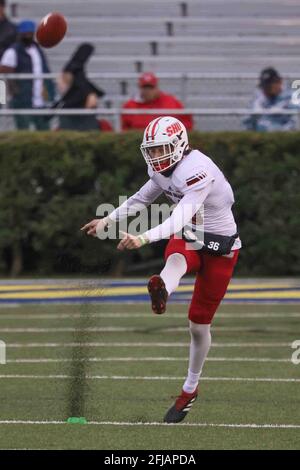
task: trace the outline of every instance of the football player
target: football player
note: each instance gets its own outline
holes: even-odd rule
[[[225,294],[236,264],[241,245],[231,208],[234,203],[234,196],[231,186],[218,166],[207,156],[199,151],[190,148],[186,128],[178,119],[171,117],[160,117],[152,121],[145,130],[141,150],[147,164],[149,179],[144,186],[107,217],[93,220],[81,228],[89,235],[96,236],[112,221],[119,221],[130,215],[135,215],[137,210],[149,205],[163,193],[173,202],[177,204],[171,215],[161,224],[138,236],[125,233],[118,246],[119,250],[138,249],[149,243],[154,243],[162,239],[169,239],[165,253],[165,265],[161,273],[150,278],[148,288],[154,313],[161,314],[165,312],[168,298],[178,286],[182,277],[187,273],[196,273],[193,296],[189,309],[190,348],[188,372],[180,395],[165,416],[164,421],[168,423],[176,423],[183,420],[197,397],[199,381],[204,363],[211,345],[211,323],[217,309]]]

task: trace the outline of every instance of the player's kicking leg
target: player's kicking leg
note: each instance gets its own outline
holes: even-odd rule
[[[154,313],[161,314],[165,312],[168,297],[176,290],[182,277],[188,272],[196,272],[199,267],[199,255],[193,250],[186,250],[186,245],[184,240],[173,236],[168,243],[165,254],[166,263],[160,275],[155,275],[151,277],[148,283],[148,289],[150,296],[152,309]]]

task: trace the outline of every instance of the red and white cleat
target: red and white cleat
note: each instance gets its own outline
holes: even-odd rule
[[[164,422],[169,423],[177,423],[182,421],[185,417],[191,408],[193,404],[196,400],[198,395],[198,387],[193,393],[188,393],[182,390],[181,394],[177,399],[175,403],[168,411],[164,418]]]
[[[166,289],[165,284],[162,278],[158,275],[153,275],[150,279],[148,283],[148,289],[150,296],[152,305],[152,309],[155,314],[163,314],[166,310],[166,305],[168,297],[168,293]]]

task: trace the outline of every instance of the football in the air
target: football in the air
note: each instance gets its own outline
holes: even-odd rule
[[[52,12],[45,16],[41,21],[37,29],[36,36],[38,42],[42,47],[46,48],[50,48],[56,46],[64,37],[67,31],[67,23],[65,17],[61,14],[57,12]]]

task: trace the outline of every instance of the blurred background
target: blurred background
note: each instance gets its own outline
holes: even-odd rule
[[[90,0],[84,1],[0,0],[0,73],[6,88],[6,97],[0,109],[0,151],[2,207],[0,241],[1,256],[0,269],[4,275],[98,272],[99,257],[107,256],[108,272],[113,275],[128,274],[144,274],[160,266],[163,243],[154,250],[149,246],[140,254],[128,254],[117,260],[113,244],[102,245],[100,255],[94,255],[95,243],[82,239],[75,229],[95,215],[95,208],[102,202],[117,203],[120,194],[129,196],[147,178],[139,150],[142,129],[157,115],[172,114],[181,119],[190,131],[193,145],[210,154],[219,163],[235,189],[237,202],[235,209],[245,247],[238,273],[245,275],[294,275],[299,273],[299,237],[293,235],[299,232],[299,139],[298,86],[300,58],[300,3],[295,0],[177,0],[146,1],[142,0]],[[57,47],[42,50],[35,41],[36,26],[49,11],[60,11],[68,21],[68,34]]]

